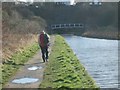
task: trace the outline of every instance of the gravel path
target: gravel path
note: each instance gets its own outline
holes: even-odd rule
[[[41,57],[41,53],[40,50],[36,53],[37,54],[32,57],[34,58],[31,58],[28,62],[24,64],[25,65],[21,67],[16,74],[12,77],[11,78],[7,84],[6,84],[4,88],[37,88],[35,89],[37,90],[38,87],[39,89],[39,86],[43,79],[43,75],[46,64],[47,66],[47,62],[45,63],[44,64]],[[35,82],[22,84],[24,82],[28,81],[30,80],[25,80],[18,84],[19,83],[13,83],[13,80],[20,79],[22,78],[32,78],[37,79],[39,80]],[[50,41],[51,45],[50,46],[49,51],[51,51],[51,48],[53,44],[54,40],[54,36],[51,36],[51,40]],[[35,70],[30,70],[33,69]]]

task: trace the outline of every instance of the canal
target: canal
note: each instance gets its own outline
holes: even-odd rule
[[[84,66],[88,72],[96,82],[99,87],[100,85],[100,88],[118,88],[118,40],[110,40],[102,39],[88,38],[77,36],[64,35],[64,37],[68,44],[73,50],[75,54],[76,54],[80,61]]]

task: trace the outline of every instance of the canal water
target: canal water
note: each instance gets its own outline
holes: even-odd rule
[[[64,35],[65,39],[70,47],[72,48],[75,54],[76,54],[80,61],[84,66],[87,70],[88,72],[93,78],[96,82],[99,87],[100,85],[100,88],[118,88],[118,41],[116,40],[97,39],[93,38],[88,38],[77,36],[72,36]]]

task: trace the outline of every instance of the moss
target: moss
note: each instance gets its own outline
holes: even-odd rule
[[[98,87],[95,82],[90,76],[85,69],[80,63],[78,59],[74,54],[72,50],[70,48],[66,43],[63,37],[57,35],[55,39],[55,42],[53,46],[52,51],[49,57],[49,63],[48,61],[47,66],[44,72],[44,79],[40,85],[40,88],[47,88],[52,87],[50,88],[55,88],[63,90],[72,88],[98,88]]]
[[[39,48],[37,43],[34,43],[34,44],[28,47],[23,50],[21,51],[23,52],[19,52],[15,54],[10,58],[8,59],[10,60],[3,60],[7,62],[4,62],[2,69],[2,82],[3,86],[7,81],[8,83],[9,78],[14,75],[17,70],[18,70],[20,66],[24,65],[24,63],[28,61],[30,57],[31,57],[36,53]]]

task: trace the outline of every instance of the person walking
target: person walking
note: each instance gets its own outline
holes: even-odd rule
[[[47,63],[48,59],[48,54],[49,40],[50,38],[48,34],[43,31],[41,32],[40,33],[38,40],[39,45],[41,49],[42,57],[44,63],[46,61]]]

